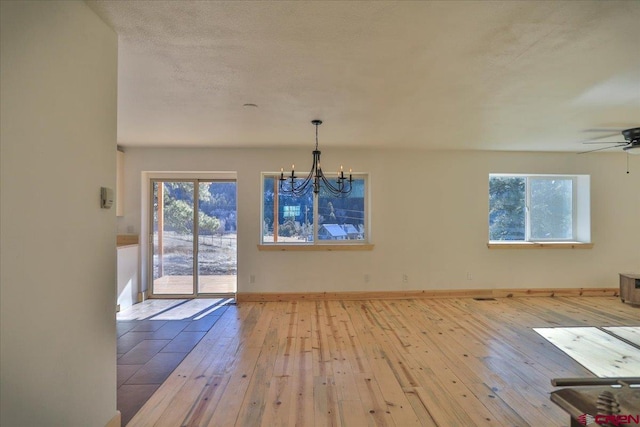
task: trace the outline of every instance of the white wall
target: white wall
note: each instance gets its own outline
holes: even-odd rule
[[[139,245],[132,245],[122,246],[117,248],[117,303],[120,307],[120,311],[123,311],[130,307],[137,302],[137,294],[139,290],[139,268],[140,264],[139,259]]]
[[[0,423],[3,427],[50,426],[80,427],[105,426],[116,414],[115,261],[116,211],[99,209],[100,186],[115,187],[116,110],[117,90],[117,36],[82,2],[3,2],[1,6],[1,236],[1,358]]]
[[[271,292],[502,288],[589,287],[614,287],[618,285],[618,272],[640,272],[640,156],[630,156],[631,174],[626,175],[626,156],[621,153],[606,154],[470,152],[455,151],[437,152],[390,150],[342,150],[329,148],[324,150],[323,165],[327,171],[337,168],[341,163],[370,174],[372,213],[371,236],[376,248],[370,252],[258,252],[260,230],[260,171],[275,171],[294,162],[301,169],[311,162],[311,150],[158,149],[131,148],[126,150],[126,211],[118,226],[124,231],[128,226],[147,234],[147,203],[141,204],[144,171],[217,171],[232,170],[238,172],[238,292]],[[590,250],[490,250],[486,247],[488,231],[488,173],[538,173],[591,174],[592,237],[595,247]],[[142,259],[146,260],[146,239],[142,237]],[[143,261],[142,287],[146,288],[146,266]],[[402,273],[408,274],[409,283],[402,283]],[[364,284],[364,274],[370,274],[370,283]],[[255,284],[248,283],[251,274],[256,276]],[[473,280],[466,279],[469,271]]]

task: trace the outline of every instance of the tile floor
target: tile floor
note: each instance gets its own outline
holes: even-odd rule
[[[117,314],[117,407],[122,413],[122,425],[125,426],[137,412],[217,321],[227,308],[229,303],[233,303],[233,299],[202,299],[186,300],[147,300]]]

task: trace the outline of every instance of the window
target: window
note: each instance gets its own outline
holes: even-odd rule
[[[589,187],[589,175],[521,175],[489,174],[489,241],[539,242],[590,242]]]
[[[306,193],[299,197],[279,192],[279,174],[263,174],[262,183],[262,234],[261,243],[266,244],[304,244],[308,245],[323,244],[363,244],[367,242],[367,176],[354,174],[351,193],[345,196],[335,197],[322,189],[316,198],[311,185]]]

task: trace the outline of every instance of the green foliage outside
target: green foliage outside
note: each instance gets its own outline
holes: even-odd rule
[[[489,240],[521,241],[525,239],[525,200],[526,178],[522,177],[491,177],[489,188]]]
[[[215,217],[210,216],[201,211],[199,213],[199,227],[200,231],[206,231],[212,234],[218,230],[220,226],[220,221]]]
[[[194,187],[192,182],[164,182],[164,215],[165,227],[174,231],[179,234],[189,234],[193,232],[193,215],[194,217],[193,204]],[[207,214],[201,208],[198,213],[199,227],[201,231],[206,231],[212,234],[217,231],[220,226],[220,220],[214,216]],[[199,199],[202,203],[211,202],[213,197],[207,184],[201,184],[199,190]]]
[[[554,179],[542,177],[523,177],[491,176],[489,184],[489,240],[504,241],[521,241],[525,240],[527,178],[529,180],[530,202],[529,222],[530,232],[530,238],[534,240],[555,239],[571,239],[573,235],[573,182],[571,178],[561,179]]]

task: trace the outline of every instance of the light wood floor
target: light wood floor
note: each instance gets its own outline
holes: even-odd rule
[[[180,295],[191,294],[193,291],[193,276],[184,276],[176,275],[172,276],[166,275],[154,280],[153,285],[155,294],[160,295]],[[199,293],[209,294],[236,293],[237,275],[199,275]]]
[[[492,302],[466,299],[242,303],[228,310],[133,419],[129,426],[449,426],[560,426],[569,424],[568,416],[549,400],[550,379],[558,377],[592,377],[591,373],[534,331],[533,327],[574,326],[640,326],[640,309],[622,303],[615,297],[502,298]]]

